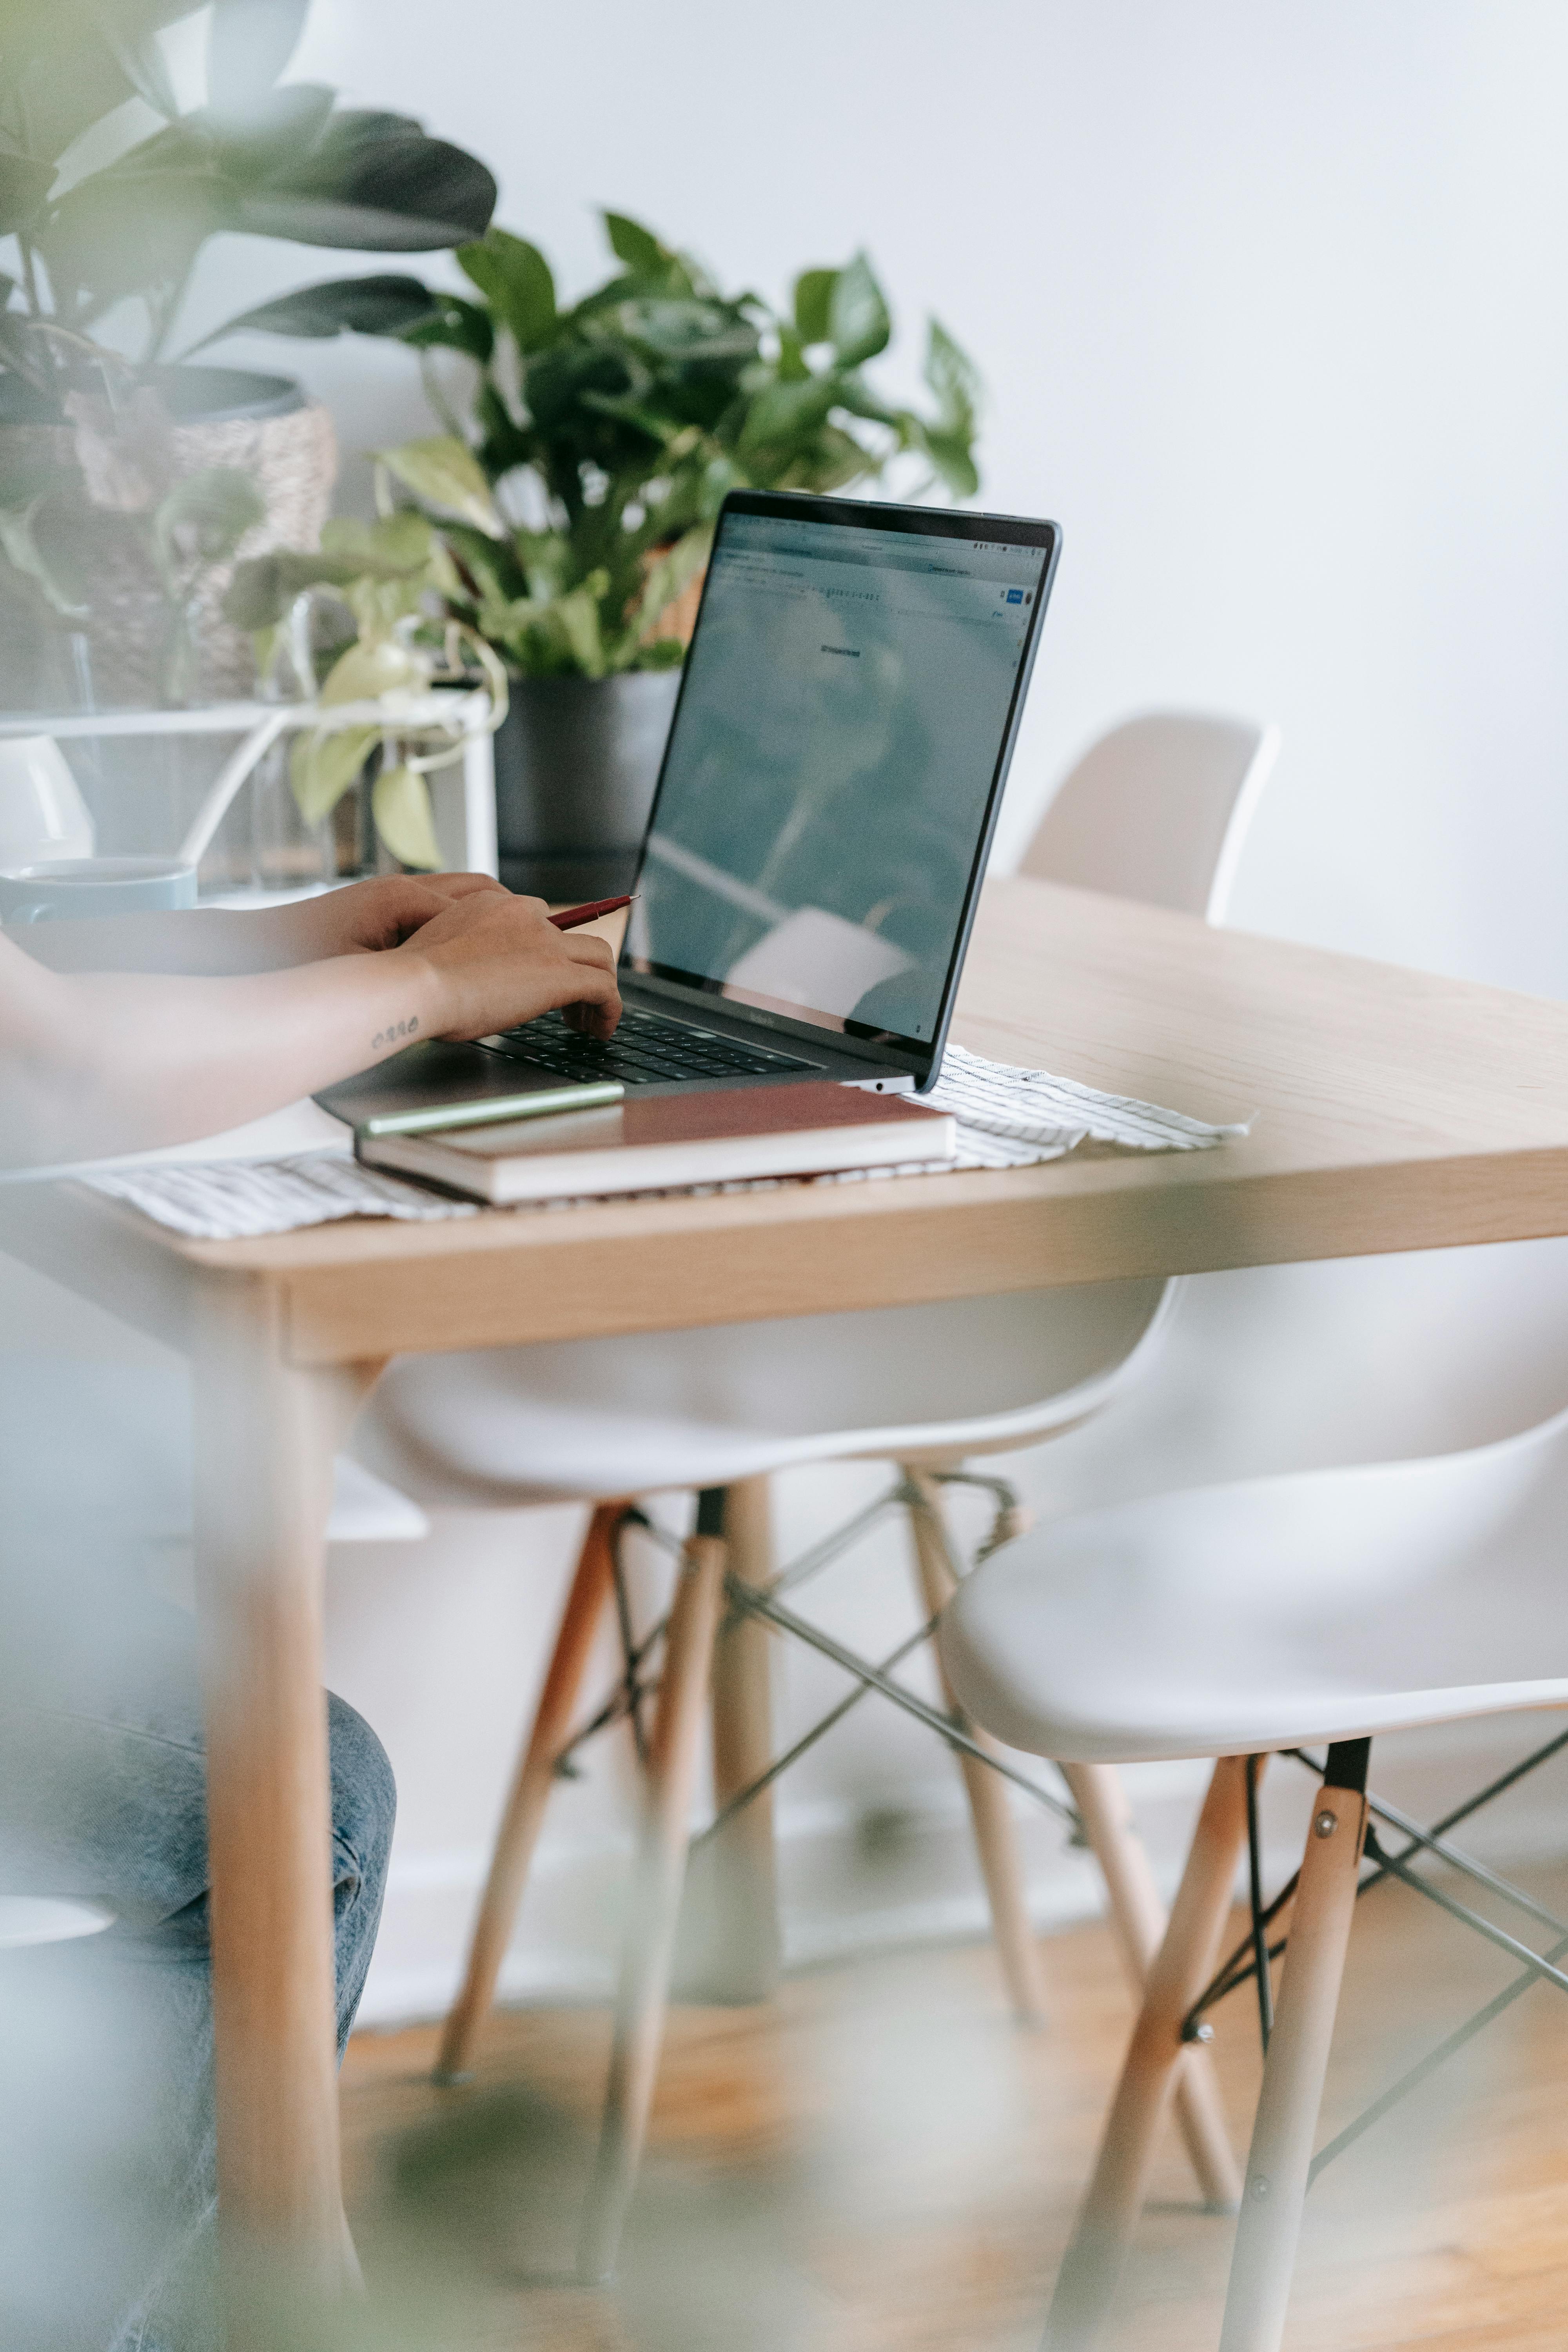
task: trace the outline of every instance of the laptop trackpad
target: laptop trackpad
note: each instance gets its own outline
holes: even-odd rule
[[[321,1108],[352,1126],[370,1118],[427,1108],[512,1097],[533,1091],[560,1089],[563,1080],[547,1070],[502,1056],[479,1046],[431,1041],[412,1046],[368,1070],[323,1089],[313,1097]]]

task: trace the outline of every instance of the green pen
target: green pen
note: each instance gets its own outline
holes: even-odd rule
[[[626,1088],[619,1081],[600,1081],[531,1091],[521,1095],[385,1114],[363,1122],[355,1128],[356,1141],[392,1135],[422,1133],[549,1116],[609,1106],[621,1101]]]

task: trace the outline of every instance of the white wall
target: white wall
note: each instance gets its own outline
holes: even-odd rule
[[[1556,995],[1568,988],[1561,883],[1568,860],[1568,476],[1560,455],[1568,401],[1568,18],[1553,0],[1323,0],[1308,11],[1278,0],[800,0],[786,13],[696,0],[525,8],[493,0],[319,0],[298,68],[414,113],[489,158],[503,184],[500,218],[543,245],[574,290],[602,267],[591,207],[607,202],[701,250],[723,277],[781,295],[796,268],[870,247],[906,325],[905,377],[927,306],[975,353],[989,384],[984,502],[1060,518],[1067,540],[1004,839],[1014,855],[1071,752],[1127,710],[1163,700],[1249,710],[1283,723],[1286,748],[1232,902],[1236,923]],[[1193,1286],[1164,1369],[1125,1412],[1019,1466],[1048,1508],[1247,1469],[1462,1441],[1524,1422],[1563,1394],[1568,1257],[1552,1244],[1419,1263],[1231,1276]],[[397,1877],[372,2000],[385,2013],[440,1997],[574,1528],[567,1514],[443,1528],[429,1548],[337,1564],[332,1607],[332,1673],[388,1738],[405,1792]],[[892,1924],[978,1916],[949,1831],[854,1876],[840,1842],[810,1838],[867,1807],[944,1802],[950,1774],[913,1734],[867,1709],[795,1783],[797,1941],[821,1948],[860,1901]],[[592,1785],[567,1792],[516,1982],[588,1980],[605,1941],[603,1843],[626,1818],[621,1765],[607,1761]],[[353,449],[422,427],[413,362],[398,350],[254,341],[234,354],[295,367],[335,402]],[[232,242],[209,253],[192,303],[192,325],[337,266],[332,258]],[[891,1642],[902,1569],[889,1544],[831,1608],[843,1629]],[[863,1473],[788,1481],[782,1501],[790,1544],[866,1491]],[[1082,1899],[1047,1843],[1038,1847],[1042,1903]],[[827,1678],[791,1663],[790,1717]]]
[[[1327,0],[1307,11],[1278,0],[800,0],[783,15],[710,0],[602,0],[567,10],[476,0],[318,0],[298,66],[467,142],[499,171],[501,220],[540,241],[574,290],[602,268],[594,205],[624,207],[705,254],[725,279],[781,296],[797,268],[868,245],[895,297],[913,367],[921,313],[931,307],[978,358],[991,388],[984,502],[1058,517],[1066,545],[1014,793],[1016,842],[1069,752],[1128,708],[1163,698],[1261,710],[1283,722],[1287,750],[1232,908],[1237,922],[1549,991],[1562,977],[1556,880],[1568,843],[1568,668],[1558,654],[1568,581],[1568,475],[1559,459],[1568,382],[1567,17],[1552,0]],[[258,361],[295,365],[340,401],[347,445],[363,448],[416,421],[413,362],[402,352],[252,341]],[[326,274],[310,254],[227,239],[209,251],[191,315],[205,324],[254,291]]]

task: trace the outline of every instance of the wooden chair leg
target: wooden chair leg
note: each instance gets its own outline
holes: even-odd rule
[[[773,1791],[763,1790],[720,1830],[703,1853],[689,1891],[694,1896],[700,1878],[702,1899],[692,1906],[700,1915],[700,1952],[689,1990],[699,1999],[740,2003],[770,1999],[779,1984],[782,1957],[776,1885]],[[714,1653],[711,1703],[713,1784],[716,1811],[757,1779],[773,1759],[772,1680],[773,1636],[762,1619],[745,1614],[722,1623]],[[773,1577],[771,1481],[756,1476],[725,1489],[724,1530],[730,1575],[738,1581],[764,1588]]]
[[[479,1912],[472,1936],[464,1986],[447,2019],[435,2072],[437,2082],[454,2084],[466,2074],[477,2033],[488,2015],[553,1781],[556,1760],[570,1736],[574,1708],[613,1579],[612,1541],[616,1524],[628,1505],[622,1500],[595,1507],[586,1530],[529,1738],[521,1753],[495,1846]]]
[[[1106,1883],[1110,1917],[1132,1989],[1141,1999],[1167,1925],[1143,1844],[1137,1832],[1122,1783],[1112,1766],[1079,1764],[1061,1766]],[[1241,2179],[1228,2140],[1218,2088],[1207,2050],[1195,2043],[1185,2047],[1175,2079],[1176,2120],[1205,2205],[1215,2210],[1235,2210],[1241,2194]]]
[[[595,2171],[580,2255],[581,2274],[591,2283],[611,2274],[646,2134],[660,2046],[688,1845],[689,1821],[714,1645],[722,1605],[726,1552],[722,1533],[722,1489],[700,1496],[697,1533],[688,1545],[668,1629],[658,1710],[649,1749],[633,1906],[623,1953],[610,2070]]]
[[[1358,1870],[1366,1821],[1363,1742],[1348,1744],[1363,1749],[1360,1788],[1323,1786],[1314,1811],[1292,1914],[1279,2000],[1250,2148],[1221,2339],[1221,2352],[1277,2352],[1281,2341],[1317,2122],[1356,1895]]]
[[[959,1759],[971,1813],[973,1833],[989,1900],[994,1936],[1011,2001],[1020,2022],[1041,2022],[1046,2008],[1044,1973],[1036,1935],[1027,1912],[1024,1875],[1004,1780],[978,1759],[962,1755]],[[956,1587],[936,1482],[929,1474],[904,1467],[901,1474],[923,1499],[909,1510],[920,1594],[927,1616],[945,1609]],[[939,1659],[938,1669],[948,1707],[956,1706]],[[993,1744],[971,1726],[965,1726],[984,1747]]]
[[[1150,1970],[1142,2010],[1103,2135],[1096,2168],[1058,2281],[1045,2336],[1046,2352],[1089,2352],[1107,2314],[1131,2231],[1141,2209],[1155,2138],[1183,2053],[1181,2022],[1207,1979],[1232,1894],[1236,1865],[1246,1834],[1245,1759],[1226,1758],[1216,1762],[1163,1944]]]

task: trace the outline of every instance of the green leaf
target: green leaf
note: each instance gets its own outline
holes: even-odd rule
[[[754,360],[760,348],[757,329],[730,307],[684,299],[630,300],[619,307],[617,315],[623,332],[658,357],[682,363],[710,365]]]
[[[210,170],[198,167],[120,176],[105,171],[77,184],[56,206],[48,226],[36,236],[58,297],[79,298],[91,317],[116,300],[153,286],[178,284],[207,236],[237,224],[232,193]]]
[[[626,215],[605,210],[602,216],[607,238],[613,251],[628,268],[640,275],[661,274],[674,257],[654,234]]]
[[[223,562],[232,556],[247,532],[267,520],[266,501],[252,477],[236,467],[214,467],[195,472],[177,483],[158,506],[152,520],[155,553],[165,572],[184,562],[207,565]]]
[[[713,532],[710,525],[694,525],[650,568],[636,614],[637,634],[641,636],[655,629],[659,619],[704,568],[711,550]]]
[[[194,352],[238,331],[268,331],[300,338],[323,340],[351,332],[407,340],[415,330],[439,318],[442,301],[417,279],[405,275],[373,274],[304,287],[231,318],[191,347]]]
[[[527,241],[493,226],[483,239],[458,247],[455,258],[526,355],[547,347],[559,334],[554,280],[542,253]]]
[[[85,131],[137,93],[138,81],[160,74],[161,57],[150,62],[146,52],[159,28],[196,13],[196,0],[114,0],[111,7],[91,0],[8,0],[0,31],[5,69],[0,84],[27,127],[26,145],[38,158],[57,159]],[[160,111],[174,112],[167,88],[161,85],[153,102]]]
[[[362,701],[375,701],[387,695],[421,691],[428,682],[429,669],[425,658],[397,638],[385,635],[363,639],[350,647],[332,667],[321,687],[318,699],[323,708]]]
[[[36,334],[25,318],[16,313],[0,311],[0,364],[16,373],[38,392],[50,395],[56,389],[47,339]]]
[[[607,669],[607,656],[603,641],[598,600],[608,585],[607,575],[598,571],[570,593],[558,599],[551,609],[563,635],[576,667],[588,677],[602,677]]]
[[[36,498],[24,509],[0,509],[0,551],[15,571],[26,580],[51,611],[63,618],[79,621],[89,616],[89,607],[73,600],[68,589],[53,574],[36,535],[37,520],[47,493]]]
[[[381,771],[371,790],[373,815],[379,836],[403,865],[422,870],[439,870],[445,863],[435,833],[433,812],[426,776],[406,765]]]
[[[34,221],[42,209],[55,176],[54,166],[12,149],[8,143],[0,150],[0,236],[8,236]]]
[[[382,732],[374,726],[334,730],[313,730],[297,738],[289,760],[290,786],[303,819],[310,825],[322,822],[361,773]]]
[[[970,437],[967,434],[950,434],[926,427],[921,437],[921,445],[951,495],[957,499],[972,498],[979,489],[979,474],[973,460]]]
[[[836,379],[834,405],[868,421],[880,424],[901,433],[909,420],[909,412],[894,409],[879,399],[858,373],[851,371],[838,374]]]
[[[531,463],[539,453],[535,436],[514,419],[492,378],[486,376],[479,384],[475,402],[475,421],[481,434],[477,453],[488,479],[496,483],[517,467]]]
[[[206,46],[207,103],[217,114],[240,113],[256,97],[273,88],[297,47],[308,11],[309,0],[213,0]]]
[[[450,436],[428,437],[374,453],[380,461],[412,494],[441,510],[456,514],[495,540],[504,537],[504,528],[496,510],[488,482],[478,461],[466,444]]]
[[[432,312],[427,320],[404,330],[403,340],[419,349],[437,347],[458,350],[483,364],[491,359],[495,343],[494,325],[488,311],[479,305],[442,289],[434,292]]]
[[[787,383],[808,381],[811,372],[805,357],[802,338],[793,327],[782,324],[778,330],[780,349],[776,367],[778,381]]]
[[[455,146],[427,137],[417,121],[372,110],[342,110],[333,114],[308,157],[242,195],[237,226],[249,231],[310,244],[369,250],[416,251],[457,247],[484,234],[497,196],[494,179],[483,163]]]
[[[259,94],[240,114],[226,114],[211,108],[188,114],[172,130],[208,141],[214,164],[225,177],[239,185],[275,182],[306,166],[333,117],[334,92],[323,84],[292,84]]]
[[[860,251],[838,275],[832,289],[829,306],[828,334],[843,367],[853,368],[883,352],[891,338],[891,318],[884,297],[865,253]]]
[[[181,110],[153,25],[124,21],[135,14],[113,4],[115,0],[89,0],[84,11],[133,90],[162,117],[172,121]]]
[[[233,625],[251,634],[274,626],[283,618],[300,594],[313,587],[345,588],[363,576],[363,565],[354,560],[277,550],[266,555],[239,562],[222,604],[223,614]]]
[[[435,529],[427,518],[417,510],[405,509],[367,522],[353,517],[332,518],[323,526],[321,541],[322,552],[334,560],[357,561],[363,574],[391,577],[416,573],[430,562],[436,541]]]
[[[980,396],[980,379],[973,362],[933,316],[929,322],[927,352],[923,372],[925,380],[937,399],[940,426],[950,435],[972,435]]]
[[[711,523],[717,517],[725,497],[731,489],[749,487],[751,477],[728,457],[721,457],[711,460],[703,471],[698,509],[703,520]]]
[[[811,436],[824,422],[834,404],[836,385],[831,376],[813,376],[804,383],[776,383],[763,391],[751,404],[738,446],[741,454],[770,446],[786,446]]]
[[[627,667],[637,671],[676,669],[683,665],[687,649],[679,637],[667,636],[656,638],[638,647],[634,657]]]
[[[835,268],[813,268],[799,274],[794,288],[794,322],[802,344],[808,346],[827,342],[831,337],[831,302],[841,272]]]

